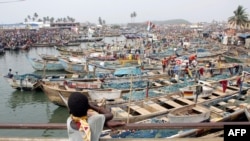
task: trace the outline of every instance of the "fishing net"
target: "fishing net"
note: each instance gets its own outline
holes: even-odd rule
[[[180,131],[176,129],[151,129],[149,130],[128,130],[120,132],[121,133],[111,135],[112,138],[164,138],[169,137],[178,133]],[[152,118],[147,121],[147,123],[154,123],[161,124],[166,122],[164,121],[156,118]],[[140,124],[139,122],[138,124]]]

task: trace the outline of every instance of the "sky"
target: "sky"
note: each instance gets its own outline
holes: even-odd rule
[[[234,15],[232,11],[236,10],[239,5],[242,5],[250,17],[250,0],[22,0],[24,1],[16,0],[0,0],[0,24],[8,24],[24,22],[24,19],[29,15],[32,17],[36,12],[40,18],[45,17],[63,18],[68,16],[76,19],[76,22],[85,22],[98,23],[99,16],[103,20],[105,20],[106,24],[117,24],[135,22],[157,21],[161,21],[175,19],[184,19],[192,23],[203,22],[222,21],[226,21],[229,17]],[[132,20],[130,16],[132,12],[136,12],[137,16]]]

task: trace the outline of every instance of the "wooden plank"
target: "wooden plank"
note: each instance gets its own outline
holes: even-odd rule
[[[234,99],[229,99],[227,102],[231,104],[233,104],[238,100]]]
[[[210,106],[210,109],[215,112],[217,113],[221,113],[224,112],[224,111],[214,106]]]
[[[178,100],[183,102],[189,105],[194,104],[194,102],[184,98],[177,98]]]
[[[202,98],[198,98],[199,99],[196,101],[201,102],[207,101],[206,100]]]
[[[241,108],[245,108],[249,105],[246,103],[240,103],[239,106]]]
[[[237,110],[240,109],[236,106],[226,106],[226,108],[233,110]]]
[[[222,101],[218,103],[218,105],[223,106],[227,105],[227,103],[223,101]]]
[[[171,82],[166,80],[162,78],[158,79],[166,84],[173,84]]]
[[[236,89],[234,90],[239,90],[241,88],[234,86],[226,86],[229,88]]]
[[[144,103],[145,105],[150,107],[151,108],[156,110],[154,111],[166,111],[169,110],[163,107],[158,104],[154,103],[156,102],[150,101],[146,101],[148,102]]]
[[[142,115],[150,114],[152,113],[147,110],[143,108],[138,106],[139,105],[130,105],[130,108],[135,111]]]
[[[217,98],[217,96],[211,95],[210,94],[209,98],[213,99]]]
[[[197,105],[191,109],[193,109],[193,110],[203,113],[209,111],[209,109],[206,109],[203,107]]]
[[[225,95],[227,93],[223,93],[222,91],[213,91],[213,93],[221,96]]]
[[[162,86],[162,84],[155,82],[151,82],[156,86]]]
[[[131,114],[127,114],[129,113],[125,111],[119,107],[111,107],[111,112],[118,117],[124,117],[133,116]]]
[[[164,103],[173,107],[176,108],[182,107],[183,106],[171,100],[169,100],[165,98],[160,98],[159,100]]]

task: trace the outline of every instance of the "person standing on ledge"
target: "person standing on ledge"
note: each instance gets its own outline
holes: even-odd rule
[[[112,113],[105,109],[106,108],[96,106],[89,102],[87,96],[84,95],[78,92],[74,92],[69,96],[68,101],[68,106],[70,115],[67,120],[67,130],[69,138],[70,141],[99,141],[100,136],[104,126],[111,128],[113,127],[125,125],[125,122],[116,121],[112,121],[113,115]],[[95,113],[98,112],[99,114]]]

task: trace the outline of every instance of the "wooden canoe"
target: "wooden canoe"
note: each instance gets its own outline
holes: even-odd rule
[[[249,122],[250,120],[250,103],[249,106],[244,109],[244,112]]]
[[[198,85],[196,86],[190,86],[183,88],[180,89],[181,93],[182,91],[183,97],[184,97],[188,99],[195,99],[197,94],[196,95]],[[201,85],[202,89],[201,93],[199,93],[199,97],[207,97],[212,94],[213,89],[212,87],[204,86]]]
[[[193,105],[185,106],[184,106],[180,108],[173,110],[168,114],[168,117],[169,123],[197,123],[201,122],[208,121],[210,117],[211,110],[201,105],[191,104]]]

